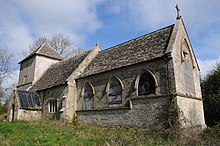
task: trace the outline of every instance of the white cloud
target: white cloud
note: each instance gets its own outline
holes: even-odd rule
[[[7,78],[4,80],[3,79],[3,83],[2,86],[6,89],[10,88],[15,85],[17,85],[19,73],[19,70],[16,70],[12,72],[11,76]]]
[[[133,22],[142,29],[151,28],[157,28],[162,26],[167,25],[167,21],[168,23],[173,19],[171,18],[175,18],[175,8],[174,10],[175,5],[170,1],[153,0],[151,1],[139,0],[137,1],[133,0],[129,0],[128,7],[130,12],[131,18],[135,20]]]
[[[11,51],[14,55],[14,57],[19,58],[22,56],[22,50],[26,49],[28,48],[28,44],[32,41],[31,36],[26,26],[22,21],[17,15],[17,8],[9,2],[3,2],[5,3],[1,3],[0,16],[0,47],[9,51],[10,53]]]
[[[153,30],[170,24],[175,22],[176,13],[175,6],[177,2],[181,10],[180,13],[183,17],[187,29],[193,46],[200,63],[201,71],[203,75],[209,70],[208,66],[212,66],[217,61],[216,57],[220,56],[220,30],[216,27],[220,25],[220,8],[219,10],[220,1],[216,0],[209,1],[205,0],[195,1],[185,1],[175,0],[177,1],[169,0],[165,1],[157,0],[127,0],[122,1],[114,0],[110,1],[104,0],[48,0],[14,0],[8,1],[0,0],[1,5],[0,14],[0,47],[7,49],[12,52],[13,52],[17,62],[21,59],[23,50],[28,49],[29,44],[37,38],[41,36],[49,36],[57,32],[60,32],[69,35],[74,42],[76,47],[83,46],[84,41],[88,34],[93,34],[102,26],[102,22],[100,22],[110,18],[101,18],[104,20],[99,20],[97,12],[102,13],[102,16],[108,12],[107,16],[113,16],[110,14],[117,14],[113,17],[120,17],[123,19],[116,19],[122,21],[126,21],[125,23],[121,22],[116,22],[116,23],[127,24],[132,25],[133,28],[142,31]],[[105,7],[101,11],[97,11],[97,7],[101,5]]]
[[[220,19],[219,13],[220,11],[218,7],[219,7],[220,3],[218,0],[213,0],[212,2],[205,0],[200,0],[199,2],[195,1],[187,1],[175,0],[177,1],[169,0],[165,1],[157,0],[152,0],[148,1],[144,0],[128,0],[127,5],[128,3],[128,8],[126,13],[130,16],[134,23],[142,29],[157,28],[161,26],[175,22],[176,14],[176,10],[175,8],[176,4],[179,4],[180,10],[180,14],[187,23],[186,23],[193,35],[200,35],[201,32],[207,31],[207,28],[209,28],[219,23]]]
[[[200,68],[202,77],[206,77],[205,76],[210,70],[214,69],[214,68],[216,65],[216,63],[220,62],[220,56],[216,59],[210,59],[202,60],[198,59],[198,61]]]
[[[209,70],[212,69],[216,62],[220,61],[220,30],[216,27],[220,25],[220,8],[219,10],[220,1],[216,0],[210,1],[205,0],[197,1],[184,1],[176,0],[178,1],[169,0],[165,1],[157,0],[152,0],[148,1],[144,0],[130,0],[126,1],[126,4],[121,1],[113,0],[109,7],[112,12],[120,15],[129,19],[129,23],[133,24],[135,28],[144,31],[151,31],[170,24],[175,23],[176,16],[176,12],[175,8],[176,4],[179,4],[180,10],[180,15],[182,15],[186,27],[197,57],[199,62],[202,76],[206,75]]]
[[[206,35],[199,37],[201,38],[194,39],[194,40],[197,44],[197,49],[198,49],[196,53],[199,56],[203,58],[204,58],[204,57],[208,59],[213,58],[218,58],[216,57],[220,56],[220,33],[216,32],[217,33],[207,33]]]
[[[98,29],[101,25],[100,21],[97,19],[96,12],[96,7],[95,7],[99,2],[98,0],[92,1],[81,0],[79,1],[65,0],[59,1],[61,0],[48,0],[46,1],[42,0],[34,1],[24,0],[20,0],[20,4],[24,10],[25,14],[27,14],[28,19],[30,19],[32,23],[32,25],[36,30],[33,31],[37,34],[46,33],[51,33],[55,31],[63,31],[71,33],[77,33],[93,32]]]
[[[94,0],[90,1],[86,0],[61,0],[35,0],[32,1],[28,0],[16,0],[6,1],[0,0],[1,5],[0,14],[0,47],[8,50],[14,53],[15,59],[17,63],[22,58],[23,54],[22,53],[24,49],[25,51],[32,42],[39,37],[44,36],[50,36],[55,33],[62,33],[69,36],[74,42],[75,47],[79,47],[83,44],[87,34],[93,33],[102,26],[101,22],[97,17],[96,6],[100,4],[101,0]]]

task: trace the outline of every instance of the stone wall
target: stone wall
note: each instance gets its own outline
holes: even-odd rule
[[[18,99],[15,94],[15,92],[13,92],[13,94],[11,98],[10,99],[8,107],[7,116],[9,117],[7,117],[9,121],[16,120],[18,120],[18,116],[19,106],[20,105]],[[14,105],[14,110],[13,108]]]
[[[193,126],[201,126],[202,130],[203,129],[207,126],[205,126],[204,112],[203,107],[203,103],[201,99],[197,98],[198,99],[192,98],[190,98],[182,96],[177,96],[177,103],[178,105],[181,110],[182,117],[181,118],[182,127],[185,128]]]
[[[184,72],[185,74],[184,67],[183,54],[182,50],[183,44],[185,41],[189,49],[188,59],[191,59],[191,64],[193,67],[193,79],[194,80],[190,81],[194,83],[195,93],[187,96],[191,96],[200,98],[202,98],[201,96],[200,77],[200,73],[198,64],[192,47],[186,31],[183,23],[182,19],[178,19],[173,31],[173,37],[176,38],[172,40],[172,37],[170,44],[172,43],[172,46],[171,45],[167,47],[172,47],[172,54],[173,59],[172,61],[174,74],[175,80],[176,91],[175,93],[183,95],[187,95],[186,91],[186,86],[189,86],[185,84],[185,79]]]
[[[41,119],[42,115],[42,114],[41,110],[33,110],[19,109],[18,112],[18,119],[16,120],[21,120],[32,121],[36,121]]]
[[[38,92],[39,95],[43,102],[42,103],[42,111],[43,118],[50,119],[58,119],[56,120],[63,118],[65,114],[65,111],[59,111],[63,108],[62,105],[62,100],[66,100],[65,99],[67,95],[68,91],[67,85],[61,85],[63,86],[59,86],[48,89],[41,91]],[[58,112],[56,113],[51,113],[50,114],[48,105],[50,100],[56,100],[57,102]],[[65,101],[64,102],[65,104]]]
[[[28,86],[23,89],[22,86],[23,85],[25,86],[27,84],[31,84],[34,79],[35,63],[35,57],[32,57],[28,59],[23,61],[23,62],[20,63],[20,71],[19,75],[18,88],[20,90],[26,90],[24,89],[30,87]]]
[[[76,79],[86,68],[98,53],[100,50],[100,46],[97,44],[95,48],[91,50],[87,56],[80,64],[72,73],[68,78],[67,81],[68,87],[68,91],[69,91],[66,99],[65,116],[66,119],[71,121],[73,118],[75,114],[76,108],[77,110],[78,102],[77,104],[78,97],[76,83]]]
[[[177,103],[179,107],[182,114],[180,114],[180,119],[184,128],[186,127],[201,126],[203,129],[205,126],[204,113],[203,106],[203,102],[201,94],[200,79],[200,72],[198,64],[192,47],[182,19],[178,19],[173,30],[169,45],[168,46],[168,52],[171,51],[172,53],[172,58],[173,58],[170,62],[170,68],[172,69],[173,73],[175,89],[173,93],[177,94]],[[189,77],[185,76],[186,70],[184,69],[185,65],[184,62],[188,60],[189,61],[192,69],[192,79]],[[187,90],[187,86],[192,86],[192,84],[194,89],[194,93],[190,94],[188,94]],[[184,54],[184,49],[188,50],[187,58]],[[190,84],[186,83],[187,79]]]
[[[42,76],[45,71],[53,64],[59,62],[59,60],[53,59],[48,57],[37,55],[35,56],[33,56],[21,62],[20,67],[19,80],[18,85],[18,89],[21,90],[25,90],[27,89]]]
[[[48,57],[37,55],[35,59],[36,63],[34,73],[34,78],[33,82],[35,82],[40,79],[40,78],[47,69],[53,64],[54,64],[61,61],[54,59]]]
[[[77,114],[77,119],[80,124],[92,125],[104,127],[111,127],[140,128],[154,128],[157,126],[162,126],[166,120],[167,114],[168,104],[168,100],[165,95],[165,97],[151,97],[153,98],[145,97],[133,99],[130,102],[130,106],[128,107],[119,108],[115,108],[95,110],[81,110],[76,112]]]
[[[158,85],[156,88],[156,95],[164,95],[167,93],[166,66],[165,62],[162,58],[160,59],[149,62],[146,62],[114,70],[113,70],[99,74],[78,79],[76,83],[77,85],[78,96],[77,103],[77,110],[82,110],[83,108],[83,104],[82,91],[85,84],[87,82],[91,83],[94,88],[95,93],[94,96],[94,109],[100,109],[107,108],[111,105],[108,104],[108,96],[106,92],[106,87],[108,83],[108,82],[113,76],[118,77],[121,81],[123,85],[122,100],[122,104],[118,106],[123,106],[127,103],[129,99],[137,97],[137,88],[135,84],[136,80],[138,76],[143,70],[147,70],[151,72],[155,77]]]
[[[78,92],[77,105],[77,109],[76,113],[78,118],[79,123],[84,124],[101,126],[106,127],[130,127],[149,128],[150,126],[154,126],[159,125],[163,123],[166,117],[167,113],[168,101],[166,97],[167,89],[166,64],[162,57],[159,59],[155,60],[121,68],[102,73],[87,77],[78,79],[76,83]],[[156,90],[156,94],[145,96],[138,96],[137,91],[137,85],[136,80],[140,74],[143,70],[147,70],[153,74],[156,80],[157,85]],[[113,76],[119,78],[121,82],[123,87],[122,98],[122,103],[118,104],[112,105],[108,103],[108,95],[106,91],[106,88],[109,81]],[[87,81],[94,87],[94,93],[95,91],[93,102],[94,100],[93,110],[84,110],[82,92],[84,86]]]
[[[9,102],[8,109],[8,119],[9,121],[20,120],[26,120],[31,121],[40,120],[42,116],[42,114],[41,110],[26,109],[22,109],[20,103],[19,99],[18,98],[17,91],[14,91],[12,96]],[[13,108],[14,105],[14,110]],[[14,111],[14,116],[13,114]]]

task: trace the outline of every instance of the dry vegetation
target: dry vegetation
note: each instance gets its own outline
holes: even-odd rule
[[[121,145],[180,145],[216,145],[220,144],[220,125],[216,125],[215,127],[211,128],[207,128],[202,134],[198,135],[192,135],[185,137],[178,138],[173,135],[170,130],[166,130],[156,129],[152,130],[142,129],[124,129],[120,128],[114,129],[100,128],[89,126],[82,126],[73,124],[69,124],[64,122],[49,121],[37,122],[31,122],[18,121],[14,122],[0,122],[0,145],[35,145],[61,145],[65,146],[70,145],[89,145],[100,145],[100,146],[104,145],[108,146],[110,145],[114,146]]]

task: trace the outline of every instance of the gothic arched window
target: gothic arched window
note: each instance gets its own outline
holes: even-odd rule
[[[154,77],[149,73],[147,72],[143,72],[140,77],[138,85],[138,95],[144,95],[155,94],[155,91],[156,85]]]
[[[122,85],[118,78],[114,77],[110,80],[109,85],[108,93],[109,101],[110,104],[114,104],[121,103],[122,101],[122,94],[123,88],[122,90]]]
[[[93,107],[93,97],[94,93],[92,85],[90,83],[86,83],[84,87],[83,97],[84,101],[84,109],[92,109]]]

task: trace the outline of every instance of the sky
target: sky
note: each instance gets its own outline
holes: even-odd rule
[[[24,57],[23,52],[29,49],[29,45],[33,43],[37,38],[45,36],[49,37],[57,33],[61,33],[70,37],[73,42],[74,47],[78,48],[79,47],[88,50],[94,47],[97,41],[100,43],[102,50],[123,42],[151,32],[164,27],[175,23],[176,19],[176,11],[175,6],[179,3],[180,11],[180,15],[182,16],[199,64],[202,76],[204,76],[220,59],[220,8],[219,10],[220,0],[165,0],[81,0],[0,0],[0,48],[4,49],[13,54],[12,64],[11,67],[15,70],[11,78],[5,81],[5,86],[9,86],[18,81],[18,71],[19,67],[18,62]]]

